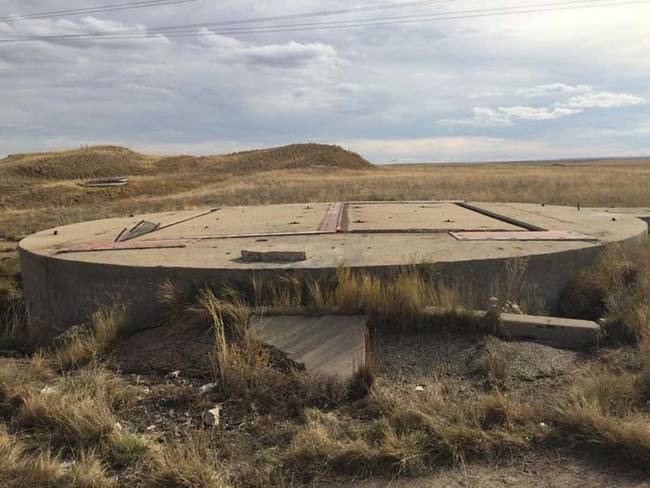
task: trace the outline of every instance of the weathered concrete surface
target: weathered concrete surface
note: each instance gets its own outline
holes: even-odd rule
[[[505,313],[500,314],[502,332],[506,337],[522,339],[531,339],[535,341],[555,346],[573,348],[589,347],[597,344],[602,329],[597,323],[590,321],[544,316],[539,316]]]
[[[589,208],[590,211],[597,212],[605,215],[614,219],[619,215],[628,216],[633,216],[644,221],[650,226],[650,207],[600,207],[598,208]]]
[[[307,372],[343,378],[348,378],[359,368],[365,365],[367,348],[367,330],[365,317],[356,315],[328,315],[324,316],[278,315],[274,316],[252,316],[251,327],[258,333],[261,340],[286,353],[292,360],[305,365]]]
[[[500,312],[499,317],[499,333],[503,338],[508,338],[528,340],[548,345],[565,348],[583,348],[596,345],[600,339],[601,327],[595,322],[591,321],[557,317],[510,313]],[[450,311],[441,307],[427,307],[426,313],[436,316],[444,316]],[[486,311],[476,310],[467,312],[481,319],[486,316]]]
[[[479,214],[453,203],[445,202],[424,202],[419,204],[403,205],[396,203],[379,203],[369,204],[357,203],[349,205],[349,228],[352,232],[399,230],[405,231],[422,230],[509,230],[523,230],[519,227]]]
[[[70,326],[81,322],[100,305],[112,301],[128,301],[144,321],[155,308],[158,286],[167,281],[182,285],[219,284],[232,280],[278,277],[278,273],[299,273],[316,277],[331,273],[342,265],[376,274],[392,272],[401,266],[420,263],[433,263],[439,280],[468,289],[480,300],[491,296],[495,282],[506,282],[510,263],[516,258],[526,260],[525,283],[537,288],[539,297],[552,313],[563,287],[584,266],[593,262],[604,245],[616,242],[633,249],[647,237],[647,224],[634,217],[616,213],[615,221],[610,214],[600,210],[521,204],[472,203],[475,207],[547,230],[571,231],[588,235],[598,241],[458,241],[448,233],[458,225],[480,232],[512,226],[505,221],[484,215],[451,202],[422,202],[390,203],[352,202],[346,205],[348,225],[353,228],[355,219],[368,221],[358,232],[321,232],[332,204],[301,204],[260,207],[226,207],[209,212],[198,210],[142,215],[75,224],[40,232],[23,240],[19,245],[25,292],[31,321],[42,329],[44,343]],[[124,228],[133,228],[141,219],[160,224],[160,229],[125,242],[150,247],[153,241],[180,240],[184,247],[176,248],[59,252],[80,245],[112,243]],[[305,250],[306,260],[293,262],[246,262],[240,259],[242,250],[257,252]],[[232,237],[253,233],[256,237]]]

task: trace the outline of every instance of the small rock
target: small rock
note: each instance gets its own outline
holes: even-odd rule
[[[51,395],[56,393],[59,391],[55,388],[50,386],[46,386],[40,390],[40,393],[43,395]]]
[[[202,385],[199,389],[200,394],[205,394],[209,392],[214,390],[218,386],[217,383],[209,383]]]
[[[421,392],[425,390],[424,386],[420,385],[418,385],[415,387],[415,391]]]
[[[145,429],[148,431],[152,431],[156,429],[156,425],[154,424],[150,425]]]
[[[172,407],[171,409],[169,409],[168,414],[169,416],[173,416],[175,415],[175,411]]]
[[[502,312],[508,313],[519,314],[523,314],[523,313],[520,307],[517,303],[513,301],[507,300],[504,305],[502,309]]]
[[[203,413],[202,419],[204,424],[209,426],[214,427],[218,426],[220,422],[220,406],[217,405],[213,408]]]

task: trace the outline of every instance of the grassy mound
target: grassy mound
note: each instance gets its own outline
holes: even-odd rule
[[[293,169],[325,169],[330,168],[353,169],[368,169],[373,166],[366,160],[357,154],[346,150],[338,146],[317,144],[293,144],[275,148],[247,151],[218,156],[195,157],[191,156],[175,156],[161,159],[155,165],[157,171],[174,173],[181,171],[191,172],[198,171],[206,173],[217,172],[235,174],[241,174],[267,171]]]
[[[2,169],[15,176],[50,180],[61,180],[108,177],[112,176],[141,174],[145,172],[145,165],[149,158],[126,148],[115,146],[94,146],[75,150],[60,152],[38,153],[11,155],[0,162]]]
[[[116,176],[155,175],[181,172],[196,173],[197,178],[213,173],[226,173],[237,174],[288,169],[335,168],[356,169],[368,169],[372,165],[360,156],[337,146],[316,144],[294,144],[282,147],[248,151],[230,154],[199,157],[191,156],[177,156],[158,158],[141,154],[120,146],[96,146],[74,150],[58,152],[20,154],[11,155],[0,161],[0,171],[10,176],[42,180],[73,180]]]

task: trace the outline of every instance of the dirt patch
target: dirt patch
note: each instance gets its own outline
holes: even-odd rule
[[[427,387],[441,380],[446,384],[451,395],[461,400],[484,393],[486,389],[497,388],[524,396],[544,397],[567,387],[573,377],[589,365],[589,355],[529,342],[506,342],[496,338],[446,333],[406,334],[384,333],[378,333],[375,343],[375,360],[382,382],[398,389],[409,390]]]
[[[492,361],[501,362],[503,367],[504,379],[511,381],[532,381],[547,378],[553,378],[570,373],[580,358],[579,353],[530,342],[506,342],[493,337],[488,337],[474,348],[473,355],[467,367],[467,371],[471,374],[479,374]]]
[[[214,349],[215,340],[213,330],[209,328],[190,327],[186,328],[168,327],[158,327],[134,333],[117,344],[108,360],[111,367],[127,374],[154,375],[164,375],[179,370],[184,376],[192,378],[211,378],[213,373]],[[263,345],[268,354],[271,366],[279,371],[287,371],[291,369],[299,371],[305,370],[305,366],[290,359],[287,354],[268,345]]]
[[[207,377],[211,371],[211,358],[214,347],[214,337],[211,329],[163,327],[159,327],[138,332],[127,338],[116,346],[109,360],[111,365],[125,373],[145,374],[165,374],[175,371],[181,371],[184,375],[194,377]]]
[[[363,482],[320,485],[324,487],[353,488],[428,488],[432,487],[461,488],[477,487],[486,488],[567,488],[581,487],[600,488],[638,488],[650,486],[646,474],[601,467],[587,461],[567,456],[559,453],[543,456],[538,455],[504,465],[477,464],[451,469],[444,469],[429,476],[414,479],[408,478],[386,481],[371,480]]]

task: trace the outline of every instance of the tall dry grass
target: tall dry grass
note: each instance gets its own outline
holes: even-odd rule
[[[163,308],[163,315],[167,323],[198,323],[214,316],[214,312],[206,305],[212,302],[221,312],[226,311],[228,321],[232,321],[234,316],[243,314],[239,319],[246,319],[246,310],[251,309],[268,314],[295,313],[316,314],[365,314],[371,326],[403,331],[453,329],[472,332],[493,327],[489,316],[485,321],[466,312],[474,305],[474,295],[462,289],[447,286],[437,281],[434,268],[426,265],[415,265],[402,268],[388,275],[379,276],[342,267],[338,268],[335,273],[327,273],[318,278],[308,278],[294,272],[271,279],[254,278],[209,289],[185,289],[168,283],[162,286],[159,295]],[[445,314],[430,314],[430,307],[447,310]]]
[[[10,487],[111,487],[117,485],[113,471],[117,467],[131,466],[144,457],[148,444],[119,427],[114,412],[128,406],[133,399],[132,393],[122,378],[97,365],[80,369],[71,374],[61,376],[49,367],[46,359],[33,360],[27,368],[14,367],[13,371],[4,371],[0,378],[0,404],[1,418],[6,424],[0,425],[0,485]]]
[[[601,319],[608,340],[615,342],[636,343],[646,338],[650,339],[650,245],[645,245],[638,251],[630,255],[617,246],[611,246],[596,264],[585,270],[569,285],[562,299],[562,311],[569,316],[594,320]]]
[[[334,475],[355,477],[384,476],[413,476],[427,473],[435,466],[462,464],[474,459],[491,460],[529,449],[531,435],[520,423],[520,407],[498,395],[487,396],[464,406],[452,405],[443,397],[441,387],[423,393],[411,394],[402,392],[398,394],[379,390],[372,394],[365,408],[375,413],[370,420],[341,412],[327,412],[310,408],[305,413],[305,422],[297,431],[285,455],[286,462],[306,481],[328,478]]]
[[[157,446],[152,450],[152,454],[146,461],[143,467],[133,476],[136,486],[144,486],[160,488],[176,487],[183,488],[228,488],[232,486],[230,482],[231,476],[230,469],[224,460],[220,458],[215,440],[209,432],[196,431],[187,436],[182,443],[167,443]]]
[[[83,364],[100,358],[109,351],[114,344],[128,332],[130,324],[128,308],[125,304],[115,304],[101,308],[92,315],[89,326],[78,326],[69,330],[59,340],[52,353],[53,358],[63,370]]]
[[[242,312],[231,306],[227,306],[210,291],[203,291],[199,298],[200,306],[205,308],[211,320],[215,338],[214,361],[214,374],[222,398],[237,398],[245,404],[258,412],[294,416],[299,415],[300,411],[310,405],[332,406],[342,403],[347,396],[347,386],[335,378],[309,376],[294,363],[283,355],[261,342],[249,325],[247,312]],[[360,387],[355,382],[355,394]]]

